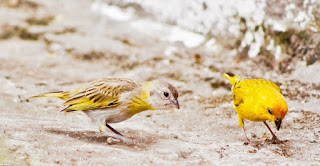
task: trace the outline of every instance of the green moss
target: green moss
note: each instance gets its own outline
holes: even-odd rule
[[[37,3],[32,1],[24,0],[20,0],[16,2],[12,1],[14,2],[8,1],[6,2],[6,6],[10,8],[28,8],[34,10],[38,9],[39,6],[41,6]]]
[[[17,36],[22,39],[25,40],[37,40],[44,34],[42,33],[36,33],[30,32],[27,28],[18,26],[6,25],[5,25],[1,27],[0,38],[0,40],[4,40],[9,39],[13,37]]]
[[[38,40],[40,36],[42,36],[43,33],[34,33],[30,32],[26,29],[21,29],[20,34],[19,32],[19,36],[21,39],[28,40]]]
[[[274,39],[275,43],[276,44],[281,46],[285,46],[286,47],[291,44],[291,39],[292,35],[296,32],[293,30],[289,30],[284,32],[275,31],[274,34],[271,34],[273,39]]]
[[[21,28],[17,26],[5,25],[4,24],[1,28],[0,39],[3,40],[9,39],[16,35],[19,32]]]
[[[96,51],[92,50],[92,51],[85,53],[76,53],[73,55],[75,58],[87,61],[101,60],[101,59],[105,58],[105,54],[104,52]]]
[[[75,33],[77,31],[76,28],[71,28],[73,27],[69,28],[66,28],[61,31],[54,32],[55,35],[62,35],[68,33]]]
[[[48,17],[38,18],[34,18],[36,17],[29,18],[25,20],[28,24],[33,25],[43,26],[50,25],[48,24],[54,20],[54,17],[52,16],[46,16]]]

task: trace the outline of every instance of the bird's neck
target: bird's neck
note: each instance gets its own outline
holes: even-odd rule
[[[141,89],[138,93],[138,95],[131,98],[128,104],[129,109],[129,113],[131,114],[135,114],[143,111],[150,110],[154,110],[154,109],[148,102],[148,100],[150,96],[150,90],[151,82],[148,82],[144,83]]]

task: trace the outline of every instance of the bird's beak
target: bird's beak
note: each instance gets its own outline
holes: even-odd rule
[[[172,104],[175,105],[178,110],[180,108],[179,103],[177,99],[174,100],[170,102],[174,103]]]
[[[279,130],[281,126],[282,120],[283,119],[279,118],[275,120],[275,124],[278,131]]]

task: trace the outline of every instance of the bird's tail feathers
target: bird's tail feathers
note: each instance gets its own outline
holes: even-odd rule
[[[30,97],[29,99],[34,98],[46,97],[59,98],[63,100],[66,100],[70,98],[70,94],[69,91],[64,91],[66,92],[60,91],[56,92],[53,92],[45,93],[38,95]]]
[[[241,79],[239,75],[229,72],[225,73],[223,73],[223,76],[228,79],[231,85],[233,85]]]

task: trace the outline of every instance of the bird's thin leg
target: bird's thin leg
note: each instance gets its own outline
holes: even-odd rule
[[[114,129],[109,125],[106,122],[105,126],[109,128],[113,133],[110,133],[110,132],[107,134],[108,136],[107,142],[110,144],[117,143],[115,142],[120,142],[128,144],[135,144],[138,142],[134,142],[136,141],[130,138],[128,138],[124,136],[120,133]]]
[[[246,139],[248,142],[249,144],[250,142],[250,141],[246,134],[246,132],[244,126],[241,128],[243,128],[244,134],[246,138]]]
[[[269,130],[273,136],[272,141],[273,139],[274,143],[276,143],[281,142],[273,132],[266,122],[266,121],[263,122]]]
[[[114,129],[109,125],[106,123],[106,127],[107,127],[113,132],[116,134],[121,135],[119,136],[124,136],[122,134]]]
[[[245,127],[244,126],[244,122],[242,118],[238,117],[239,119],[239,126],[242,126],[244,133],[244,134],[246,138],[246,142],[243,143],[246,145],[250,144],[250,141],[246,134]]]

